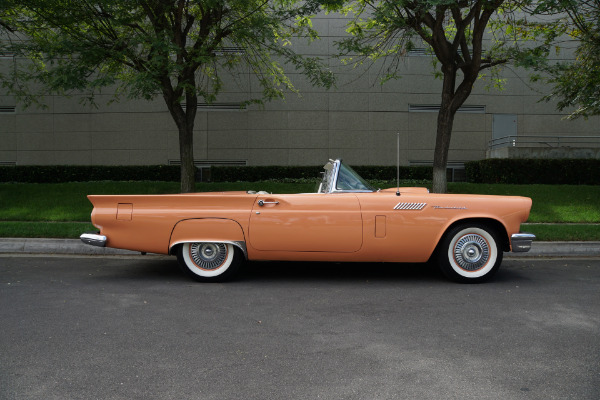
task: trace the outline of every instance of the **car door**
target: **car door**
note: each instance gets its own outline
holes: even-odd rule
[[[249,237],[250,244],[255,250],[276,251],[309,252],[356,252],[362,247],[362,221],[359,201],[354,194],[340,194],[304,194],[262,195],[258,196],[254,204],[250,218]]]

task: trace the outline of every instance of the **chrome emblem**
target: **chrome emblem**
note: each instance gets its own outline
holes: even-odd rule
[[[394,210],[421,210],[428,204],[426,203],[407,203],[399,202],[394,208]]]

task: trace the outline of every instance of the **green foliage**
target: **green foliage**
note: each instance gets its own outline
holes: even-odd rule
[[[475,183],[486,183],[533,184],[557,184],[580,185],[600,185],[600,160],[588,159],[486,159],[486,160],[467,162],[465,166],[468,181]]]
[[[71,166],[56,165],[52,166],[0,166],[0,182],[44,183],[85,182],[110,181],[155,181],[174,182],[179,180],[180,171],[178,166],[159,165],[145,166]],[[210,170],[210,180],[214,182],[242,182],[271,181],[301,183],[312,183],[319,181],[323,170],[322,166],[212,166]],[[368,180],[387,181],[396,181],[396,166],[355,166],[354,169],[363,177]],[[424,181],[431,180],[432,174],[431,167],[404,167],[400,168],[400,179],[407,181]]]
[[[600,196],[600,186],[582,185],[564,185],[524,184],[518,185],[506,184],[450,183],[449,187],[451,193],[496,195],[507,196],[522,196],[531,198],[533,202],[531,213],[528,222],[533,223],[600,223],[600,204],[597,200]]]
[[[447,188],[445,171],[447,166],[448,155],[455,114],[469,97],[477,79],[484,77],[488,79],[487,88],[502,88],[504,81],[500,76],[501,66],[513,61],[518,54],[520,44],[515,15],[534,0],[482,0],[466,1],[432,0],[415,1],[409,0],[353,0],[342,4],[327,5],[330,10],[342,12],[349,17],[347,32],[352,36],[337,43],[343,61],[355,66],[378,60],[377,64],[382,84],[391,79],[398,79],[403,65],[402,60],[419,42],[431,56],[434,77],[443,79],[434,154],[433,191],[444,193]]]
[[[524,224],[521,228],[525,231],[536,235],[536,241],[600,241],[600,224],[528,224]]]
[[[256,181],[266,180],[299,179],[318,179],[323,171],[322,166],[246,166],[242,167],[211,167],[211,180],[217,182]],[[353,166],[354,170],[365,179],[372,180],[390,181],[396,179],[396,167],[392,166]],[[404,180],[431,180],[432,176],[432,167],[400,167],[400,178]]]
[[[490,86],[499,86],[499,69],[493,67],[509,62],[513,59],[521,37],[515,34],[517,23],[515,13],[532,2],[507,0],[460,2],[445,0],[427,0],[418,2],[407,0],[381,0],[376,2],[365,0],[346,1],[342,6],[338,3],[328,6],[329,10],[337,11],[352,17],[347,26],[347,31],[351,36],[336,43],[340,51],[340,55],[346,63],[361,64],[367,61],[382,60],[382,82],[399,77],[400,60],[420,42],[431,57],[435,76],[443,77],[442,67],[446,66],[465,71],[474,64],[476,72],[488,68],[492,69]],[[482,34],[485,29],[491,40],[482,41]]]
[[[312,82],[330,87],[333,83],[332,73],[316,58],[305,59],[282,45],[293,36],[318,37],[310,23],[310,17],[318,11],[318,3],[311,0],[298,5],[296,1],[225,0],[179,1],[165,2],[156,0],[145,2],[123,0],[71,1],[38,0],[25,2],[6,0],[0,10],[0,19],[5,32],[13,32],[2,38],[3,50],[28,59],[30,63],[17,67],[12,78],[3,77],[3,85],[27,103],[37,102],[40,90],[59,94],[90,93],[88,100],[93,102],[95,94],[107,86],[116,86],[115,99],[121,97],[151,99],[172,89],[178,102],[191,91],[208,102],[214,101],[223,86],[221,70],[235,71],[240,65],[248,65],[257,76],[263,88],[262,97],[250,100],[261,101],[283,96],[285,90],[296,90],[281,68],[281,60],[290,63],[309,76]],[[43,84],[33,92],[28,84]],[[238,48],[235,52],[222,51],[223,48]]]
[[[213,166],[211,169],[211,181],[216,182],[232,182],[245,181],[249,182],[284,179],[311,179],[318,178],[323,169],[322,166],[245,166],[241,167],[225,166]]]
[[[308,77],[311,83],[329,88],[335,82],[327,64],[316,57],[302,57],[286,46],[293,36],[315,40],[318,36],[309,19],[319,11],[319,0],[198,0],[147,0],[143,1],[121,0],[64,1],[48,0],[3,0],[0,4],[0,51],[14,54],[17,59],[7,77],[0,74],[0,85],[27,106],[33,104],[45,106],[43,94],[78,95],[83,102],[96,104],[96,96],[108,87],[113,102],[123,97],[149,99],[162,96],[179,132],[181,169],[181,190],[186,193],[194,189],[193,146],[193,131],[199,98],[208,103],[215,102],[225,83],[224,72],[236,83],[247,82],[247,72],[254,74],[261,89],[246,87],[242,90],[255,96],[244,100],[244,104],[254,104],[284,97],[285,93],[298,91],[284,71],[283,65],[288,64]]]
[[[11,221],[0,221],[0,237],[9,238],[70,238],[75,239],[85,232],[93,232],[98,230],[89,222],[33,222]]]
[[[552,19],[552,23],[534,23],[528,20],[522,23],[521,30],[528,38],[542,42],[540,46],[520,52],[519,64],[534,71],[533,79],[545,81],[553,87],[552,92],[542,98],[546,101],[556,101],[558,110],[566,110],[570,112],[569,118],[586,117],[600,114],[600,0],[543,0],[537,2],[530,12],[538,21]],[[553,48],[558,52],[563,46],[569,49],[576,48],[574,60],[556,63],[548,61],[548,56]]]

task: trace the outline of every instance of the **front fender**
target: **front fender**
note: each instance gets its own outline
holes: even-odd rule
[[[213,242],[230,243],[241,249],[247,259],[246,242],[244,233],[240,224],[233,220],[228,219],[210,218],[202,218],[200,219],[191,219],[179,221],[174,227],[172,231],[169,243],[169,254],[173,250],[174,246],[185,243],[202,242]]]

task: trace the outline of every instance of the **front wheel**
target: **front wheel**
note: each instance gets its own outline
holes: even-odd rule
[[[502,261],[503,253],[499,244],[497,233],[484,225],[474,224],[463,224],[453,228],[443,237],[438,255],[438,260],[441,271],[446,277],[455,281],[466,283],[479,283],[490,279],[498,270]]]
[[[178,247],[177,252],[177,257],[180,267],[187,276],[197,281],[204,282],[222,282],[232,279],[238,271],[243,261],[243,254],[237,247],[229,243],[218,243],[196,242],[194,243],[185,243]]]

